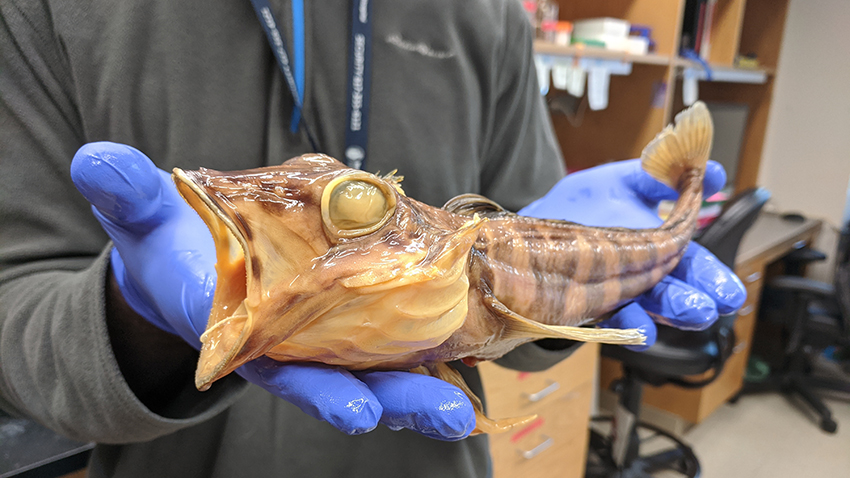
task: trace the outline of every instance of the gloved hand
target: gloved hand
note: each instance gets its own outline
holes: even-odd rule
[[[214,242],[204,223],[179,195],[169,174],[159,169],[141,152],[128,146],[106,142],[86,144],[75,154],[70,174],[75,185],[92,205],[93,212],[113,242],[111,265],[124,299],[138,313],[164,331],[177,334],[197,350],[210,312],[216,279]],[[344,369],[316,364],[281,364],[265,357],[238,368],[239,375],[297,406],[307,414],[328,422],[345,433],[358,434],[373,430],[379,422],[394,429],[408,428],[430,437],[445,440],[456,440],[466,437],[475,427],[474,411],[468,399],[459,389],[432,377],[404,372],[365,372],[354,375]]]
[[[520,211],[519,214],[533,217],[566,220],[590,226],[641,228],[655,228],[663,222],[657,215],[657,204],[664,199],[675,199],[678,193],[653,178],[641,168],[639,159],[611,163],[570,174],[557,183],[545,196]],[[646,346],[626,346],[633,350],[645,350],[656,341],[656,329],[653,321],[645,311],[667,319],[664,323],[686,330],[703,330],[711,325],[720,314],[732,313],[743,305],[747,295],[743,285],[734,273],[698,243],[691,243],[677,268],[653,288],[622,309],[600,326],[616,328],[641,328],[647,336]],[[708,197],[722,188],[726,180],[725,172],[719,163],[708,161],[704,183],[704,196]]]

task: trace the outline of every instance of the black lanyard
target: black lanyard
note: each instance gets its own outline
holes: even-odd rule
[[[365,166],[368,140],[368,117],[371,76],[371,0],[353,0],[348,70],[347,121],[345,140],[345,162],[349,167],[361,169]],[[267,0],[250,0],[261,23],[278,64],[284,76],[294,102],[296,111],[293,115],[294,121],[298,120],[298,111],[313,150],[318,151],[317,145],[304,115],[302,95],[303,87],[299,90],[286,47],[285,38],[278,28],[276,19]],[[304,16],[293,14],[293,22],[298,24],[293,29],[303,31]],[[296,58],[301,49],[296,45]],[[303,8],[293,10],[304,13]],[[303,42],[299,45],[303,50]]]
[[[348,72],[348,93],[345,161],[348,166],[357,169],[363,169],[366,159],[368,136],[368,129],[371,65],[371,0],[353,0],[353,4]]]

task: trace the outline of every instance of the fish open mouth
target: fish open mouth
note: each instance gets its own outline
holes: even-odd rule
[[[207,390],[212,382],[232,371],[229,366],[246,341],[252,328],[252,321],[246,305],[247,291],[247,278],[252,266],[245,233],[227,210],[235,211],[226,199],[212,194],[205,184],[205,176],[196,170],[187,172],[175,167],[172,176],[179,193],[198,214],[210,230],[215,244],[217,281],[212,308],[206,330],[201,337],[202,347],[195,379],[198,390]]]

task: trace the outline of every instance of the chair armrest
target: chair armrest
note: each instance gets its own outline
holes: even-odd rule
[[[832,298],[835,294],[835,289],[833,285],[807,278],[796,276],[776,276],[768,282],[768,287],[776,290],[793,293],[800,293],[812,295],[818,298]]]
[[[807,247],[802,247],[787,254],[783,259],[784,261],[805,264],[813,262],[826,260],[827,256],[823,252]]]

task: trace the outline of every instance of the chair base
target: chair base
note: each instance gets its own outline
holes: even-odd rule
[[[700,466],[697,458],[690,447],[673,435],[655,426],[639,421],[636,428],[651,431],[651,439],[660,436],[672,442],[672,446],[662,451],[634,458],[628,465],[621,467],[617,465],[613,456],[611,438],[591,429],[590,435],[589,452],[585,478],[651,478],[656,472],[665,471],[672,471],[689,478],[698,478],[700,474]],[[612,417],[597,417],[592,420],[596,422],[612,421]]]
[[[795,373],[786,373],[770,377],[762,382],[746,382],[740,392],[730,399],[730,403],[735,403],[741,395],[761,393],[775,391],[781,392],[789,397],[795,395],[801,398],[815,413],[818,417],[820,429],[828,433],[836,433],[838,424],[833,418],[831,412],[820,397],[816,394],[815,389],[826,389],[850,394],[850,383],[836,380],[823,379]]]

